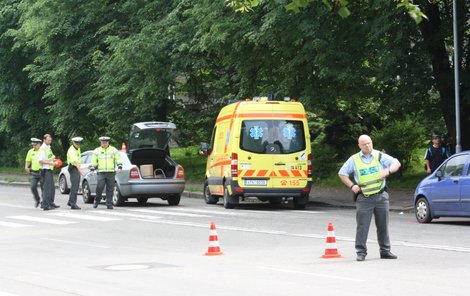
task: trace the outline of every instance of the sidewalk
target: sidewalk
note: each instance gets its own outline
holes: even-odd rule
[[[351,190],[350,190],[344,186],[337,187],[329,186],[313,186],[310,195],[310,204],[316,205],[314,204],[345,208],[355,208],[355,204]],[[390,197],[390,210],[400,212],[411,212],[414,210],[413,201],[414,190],[400,190],[391,188],[389,191]],[[0,185],[25,186],[29,186],[28,176],[24,174],[24,175],[0,174]],[[203,184],[198,182],[187,182],[186,187],[186,191],[184,191],[183,196],[194,198],[202,198]],[[6,180],[16,180],[12,182]]]

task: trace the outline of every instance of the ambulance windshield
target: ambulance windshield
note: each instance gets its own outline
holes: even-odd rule
[[[240,141],[240,148],[246,151],[262,154],[288,154],[301,151],[305,149],[305,137],[302,121],[284,120],[246,120],[242,122]]]

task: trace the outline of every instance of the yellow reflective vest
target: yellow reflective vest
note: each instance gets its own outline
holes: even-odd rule
[[[39,157],[39,149],[35,150],[34,148],[31,148],[28,152],[25,160],[31,164],[31,170],[34,171],[39,171],[42,167],[42,166],[39,162],[38,155]]]
[[[92,166],[100,172],[115,172],[115,166],[122,167],[122,164],[119,152],[116,148],[112,146],[108,146],[107,148],[99,147],[94,150],[92,160]]]
[[[76,147],[72,145],[68,150],[67,153],[67,163],[76,167],[79,167],[81,162],[81,149],[79,148],[74,148]]]
[[[354,154],[353,159],[358,180],[362,193],[366,196],[372,195],[378,193],[382,189],[383,185],[383,180],[381,177],[381,171],[382,167],[380,163],[380,159],[379,154],[381,153],[374,150],[372,153],[373,157],[371,163],[365,163],[361,158],[360,153]]]

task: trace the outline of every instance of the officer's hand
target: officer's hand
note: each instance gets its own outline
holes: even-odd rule
[[[352,186],[351,190],[356,194],[358,194],[361,190],[359,185],[355,184],[356,185]]]
[[[429,175],[431,173],[431,169],[430,168],[426,168],[428,169],[426,170]]]
[[[25,168],[25,172],[26,170],[27,174],[30,174],[31,173],[31,169],[29,168]]]

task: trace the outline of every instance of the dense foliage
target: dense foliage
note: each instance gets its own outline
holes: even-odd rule
[[[0,0],[0,160],[3,165],[18,165],[28,147],[30,137],[40,137],[45,133],[53,134],[58,152],[66,150],[70,136],[83,135],[91,148],[98,144],[97,137],[103,134],[111,135],[116,142],[124,141],[133,122],[155,120],[175,122],[179,126],[178,144],[185,146],[209,140],[213,121],[220,107],[230,99],[240,99],[268,93],[280,98],[286,96],[299,98],[310,112],[311,126],[316,136],[315,145],[331,159],[330,165],[340,162],[357,149],[357,137],[363,133],[376,135],[387,151],[409,161],[394,141],[382,141],[382,134],[399,138],[401,143],[424,144],[428,133],[435,132],[455,134],[453,97],[452,28],[452,1],[392,1],[388,0],[320,1],[261,0],[257,1],[169,0],[76,1],[70,0]],[[470,102],[470,29],[470,10],[464,0],[458,0],[460,45],[462,141],[463,148],[470,148]],[[426,17],[418,25],[410,15],[424,13]],[[243,3],[250,5],[247,13],[236,13]],[[405,124],[415,132],[409,134],[396,125]]]

